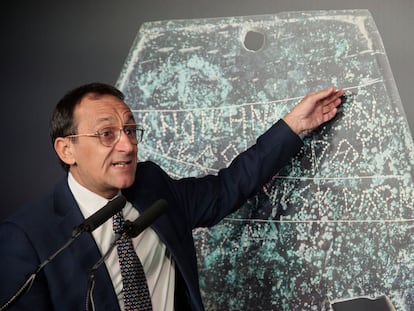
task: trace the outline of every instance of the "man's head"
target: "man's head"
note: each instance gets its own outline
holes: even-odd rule
[[[141,130],[136,130],[135,121],[129,107],[123,102],[124,96],[120,91],[113,87],[105,84],[93,83],[76,88],[65,95],[58,103],[52,115],[50,133],[55,149],[65,170],[70,172],[79,183],[88,189],[102,196],[109,198],[113,197],[119,189],[128,187],[134,182],[137,159],[137,144],[140,139]],[[107,139],[112,135],[113,139]]]

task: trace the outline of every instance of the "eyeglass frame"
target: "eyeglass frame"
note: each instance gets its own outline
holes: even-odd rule
[[[141,127],[138,127],[138,125],[134,123],[130,123],[132,124],[125,124],[121,127],[117,126],[111,126],[105,127],[93,133],[72,134],[64,136],[66,138],[88,137],[93,137],[98,138],[101,144],[106,147],[112,147],[116,145],[119,141],[121,137],[121,132],[124,132],[127,136],[130,141],[132,145],[138,145],[143,139],[143,135],[145,130]],[[105,133],[99,133],[104,130],[106,129],[117,129],[118,131],[118,135],[117,137],[111,145],[107,145],[102,142],[102,138],[104,134]],[[126,132],[126,127],[129,127],[127,126],[132,126],[136,127],[134,131],[136,139],[136,143],[131,142],[131,138]]]

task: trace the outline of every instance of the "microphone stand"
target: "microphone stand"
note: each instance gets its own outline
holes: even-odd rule
[[[93,291],[95,283],[95,275],[99,267],[101,266],[112,251],[116,245],[118,241],[122,236],[123,232],[120,233],[122,234],[116,234],[114,240],[111,244],[109,248],[105,253],[95,264],[92,268],[90,274],[89,274],[87,290],[86,295],[86,311],[90,311],[90,310],[94,311],[95,309],[93,298]]]
[[[58,255],[68,247],[78,238],[80,234],[84,232],[83,228],[78,227],[73,231],[70,239],[60,248],[54,253],[41,263],[39,264],[34,272],[32,272],[25,282],[11,298],[2,306],[1,305],[0,311],[6,310],[9,307],[22,295],[26,292],[28,292],[32,286],[38,273],[51,261]]]
[[[137,236],[145,229],[153,223],[155,219],[159,217],[161,214],[166,212],[168,202],[162,198],[154,203],[144,212],[133,221],[125,220],[123,227],[121,232],[115,235],[115,239],[114,240],[107,251],[92,268],[88,280],[88,284],[86,296],[86,311],[94,311],[95,309],[93,299],[93,290],[95,283],[95,275],[97,270],[111,253],[117,242],[121,238],[122,234],[126,234],[129,238],[133,238]]]

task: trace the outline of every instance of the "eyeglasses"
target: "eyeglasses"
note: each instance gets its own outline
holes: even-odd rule
[[[135,124],[126,124],[121,127],[107,127],[100,130],[94,133],[78,134],[68,135],[64,137],[72,138],[85,136],[86,137],[98,137],[103,146],[111,147],[118,143],[120,139],[122,130],[126,135],[132,144],[136,145],[141,142],[143,137],[144,129],[140,128]]]

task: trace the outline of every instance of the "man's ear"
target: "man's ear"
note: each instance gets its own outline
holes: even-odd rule
[[[56,138],[54,144],[54,148],[57,154],[61,160],[65,163],[69,165],[73,165],[76,162],[72,151],[72,143],[70,142],[70,138],[61,137],[57,137],[59,138]]]

